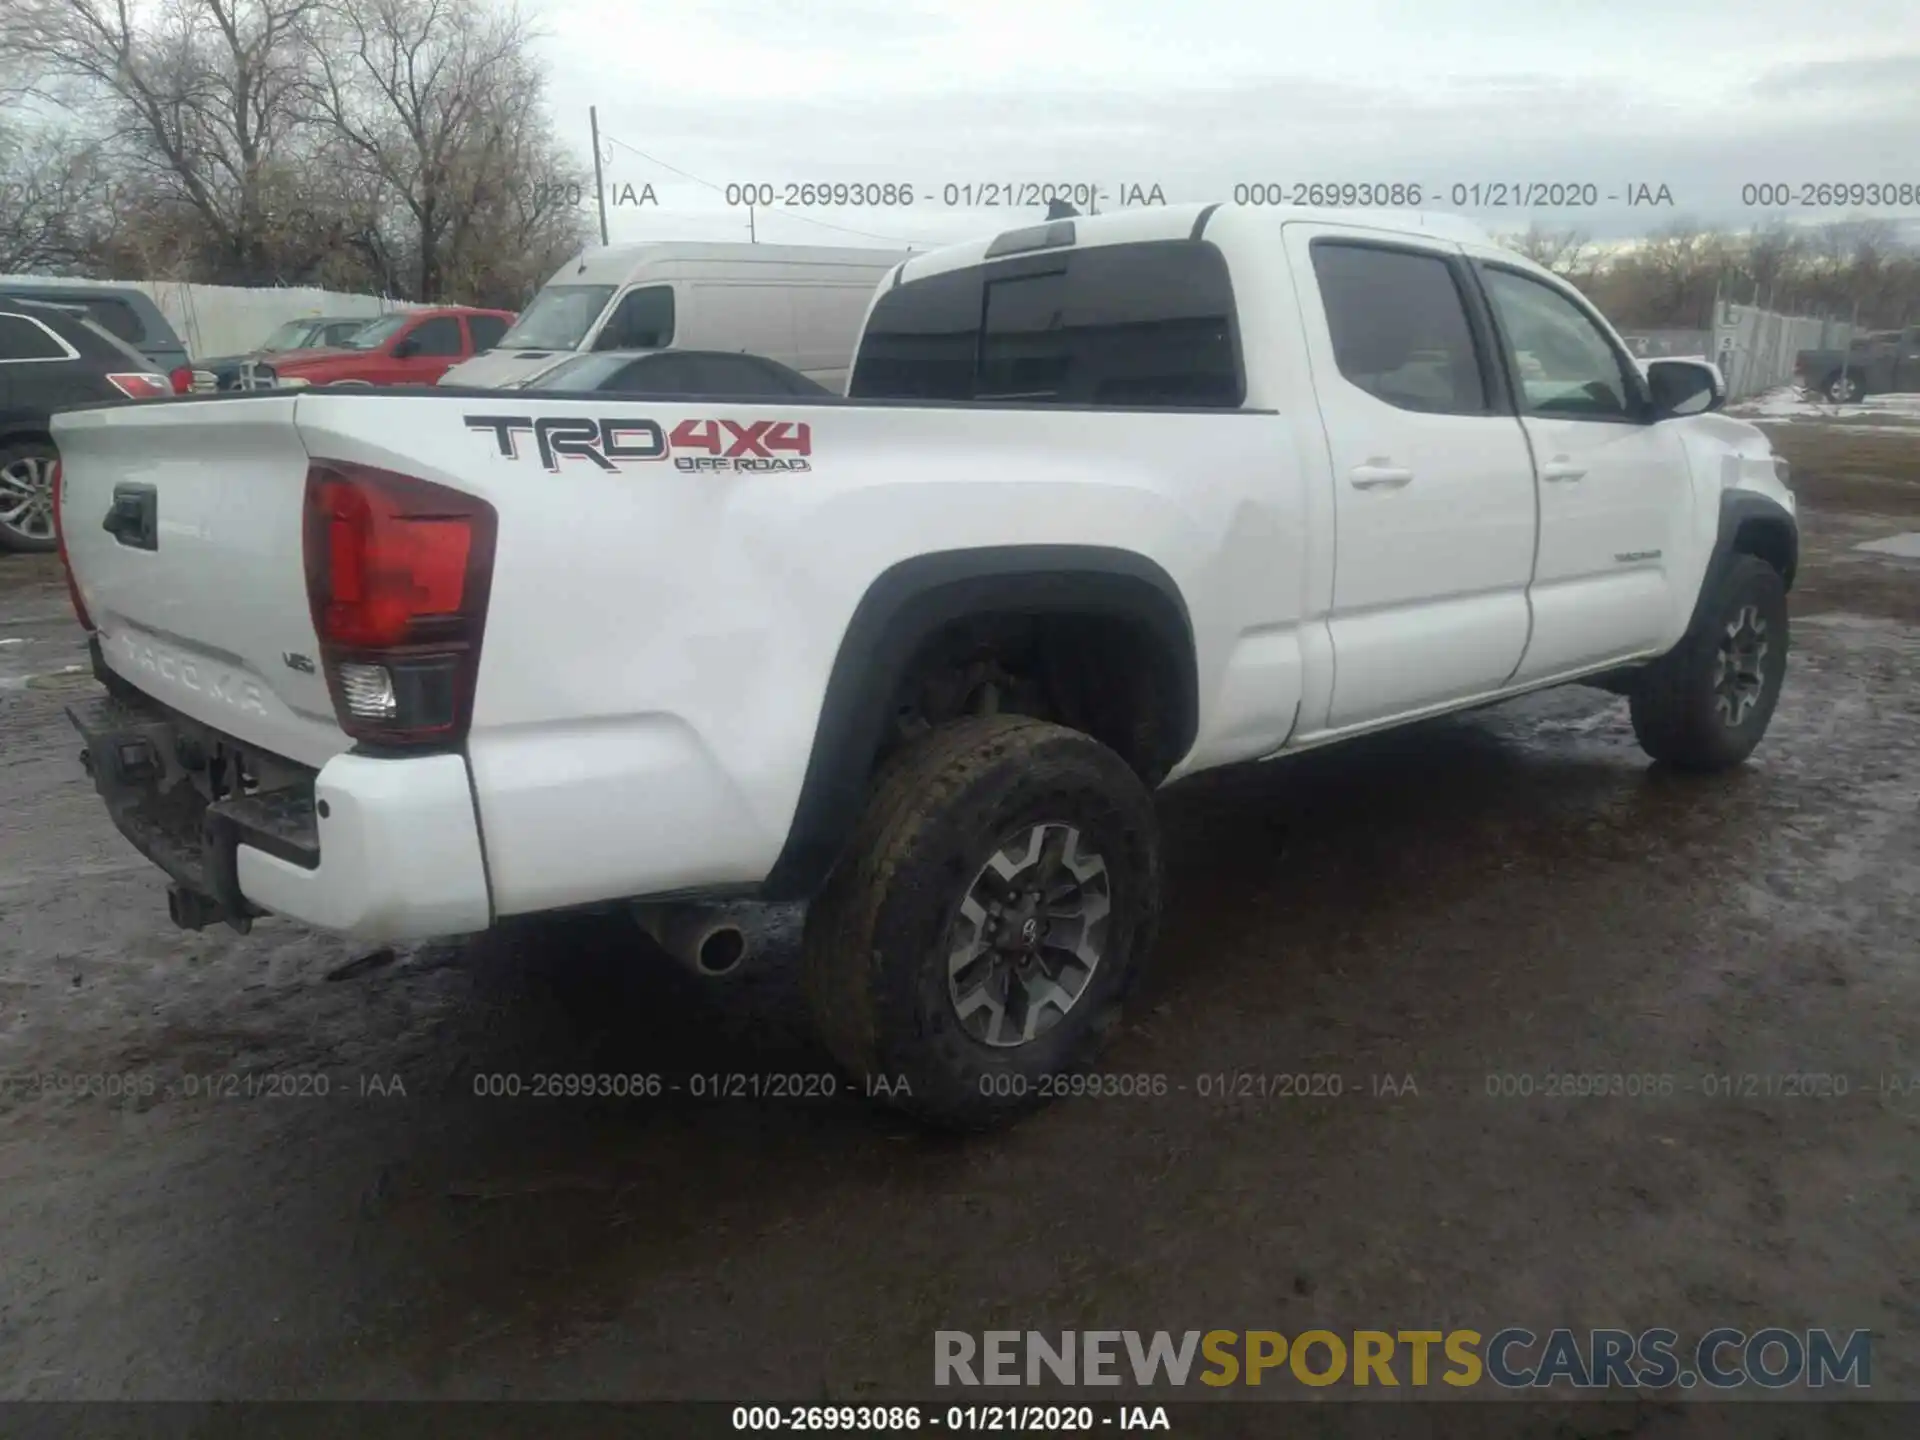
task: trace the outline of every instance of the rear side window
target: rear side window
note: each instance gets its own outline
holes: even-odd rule
[[[1338,368],[1347,380],[1390,405],[1410,411],[1474,415],[1489,413],[1487,392],[1464,302],[1452,267],[1441,257],[1372,246],[1316,241],[1310,251]]]
[[[909,282],[882,293],[866,326],[849,393],[858,398],[1007,401],[1089,406],[1234,407],[1244,398],[1236,341],[1232,289],[1222,256],[1206,242],[1172,241],[1098,247],[1050,256],[1029,256]]]
[[[31,320],[13,314],[0,314],[0,362],[51,360],[67,358],[67,351],[52,334]]]

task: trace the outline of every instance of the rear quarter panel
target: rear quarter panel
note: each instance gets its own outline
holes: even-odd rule
[[[300,398],[300,430],[312,454],[362,461],[464,488],[491,501],[501,516],[497,556],[469,750],[497,908],[503,915],[628,895],[760,881],[781,851],[799,794],[829,676],[850,616],[873,579],[900,560],[934,551],[1017,544],[1106,545],[1143,554],[1169,572],[1185,596],[1197,644],[1202,728],[1194,753],[1245,758],[1277,748],[1296,707],[1305,517],[1291,425],[1277,416],[1246,413],[1099,413],[822,405],[660,404],[518,395],[349,396],[309,392]],[[686,472],[669,460],[628,462],[609,472],[586,459],[560,457],[548,470],[526,434],[506,457],[480,416],[561,416],[655,422],[670,436],[682,420],[789,421],[811,426],[809,470],[748,473]]]

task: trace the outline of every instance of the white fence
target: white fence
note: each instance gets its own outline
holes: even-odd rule
[[[242,352],[253,348],[275,328],[288,320],[317,316],[373,317],[394,311],[422,308],[414,304],[375,296],[337,293],[315,288],[246,288],[159,281],[94,281],[32,276],[0,276],[0,282],[46,286],[120,284],[142,291],[152,299],[195,359]]]
[[[1750,398],[1790,382],[1797,352],[1809,349],[1846,348],[1853,329],[1847,322],[1811,317],[1790,316],[1746,305],[1724,303],[1717,309],[1713,329],[1636,331],[1622,335],[1636,355],[1649,359],[1665,356],[1704,356],[1716,362],[1727,382],[1730,399]]]
[[[1763,393],[1792,381],[1796,353],[1802,350],[1848,347],[1853,327],[1845,322],[1809,317],[1789,316],[1753,307],[1728,303],[1718,309],[1710,352],[1727,380],[1730,397],[1738,400]]]

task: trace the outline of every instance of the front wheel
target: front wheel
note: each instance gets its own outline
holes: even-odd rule
[[[965,719],[914,740],[884,768],[842,861],[808,914],[804,947],[805,985],[816,1026],[832,1054],[874,1096],[938,1128],[980,1130],[1007,1122],[1053,1098],[1065,1076],[1090,1065],[1116,1024],[1154,938],[1160,907],[1161,863],[1154,807],[1146,787],[1119,756],[1080,732],[1015,714]]]
[[[1645,669],[1630,694],[1631,719],[1641,746],[1651,757],[1681,769],[1706,772],[1728,769],[1743,762],[1762,739],[1776,706],[1785,671],[1789,631],[1784,579],[1771,565],[1752,555],[1736,555],[1715,583],[1692,630],[1673,651]]]

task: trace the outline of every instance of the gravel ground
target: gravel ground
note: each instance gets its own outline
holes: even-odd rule
[[[277,920],[247,936],[171,929],[159,876],[115,833],[81,772],[60,706],[88,680],[57,568],[44,557],[0,561],[0,1073],[134,1077],[133,1097],[68,1094],[19,1079],[0,1090],[0,1398],[925,1398],[935,1330],[1603,1326],[1871,1328],[1875,1395],[1920,1399],[1920,727],[1920,565],[1851,548],[1920,525],[1920,430],[1801,422],[1780,425],[1807,512],[1789,682],[1771,735],[1743,772],[1701,783],[1650,770],[1614,697],[1569,689],[1339,750],[1178,786],[1163,799],[1175,891],[1151,984],[1104,1068],[1165,1081],[1165,1095],[1064,1102],[1004,1135],[963,1143],[926,1139],[855,1099],[696,1099],[694,1075],[823,1072],[797,1017],[790,912],[768,915],[761,956],[723,983],[684,978],[617,919],[552,921],[371,956]],[[634,1102],[476,1098],[476,1077],[544,1072],[656,1074],[681,1090]],[[1672,1075],[1665,1098],[1491,1098],[1487,1076],[1564,1072]],[[1206,1078],[1240,1072],[1337,1074],[1340,1098],[1221,1101]],[[1767,1095],[1765,1076],[1844,1076],[1844,1097]],[[206,1077],[276,1074],[288,1095]]]

